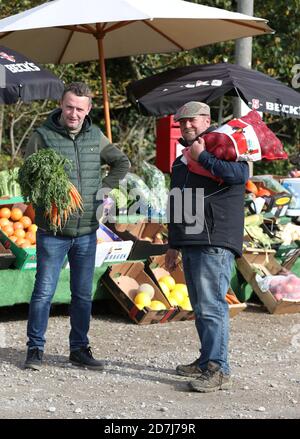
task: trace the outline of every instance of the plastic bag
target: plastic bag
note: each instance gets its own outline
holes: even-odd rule
[[[300,278],[295,275],[291,273],[291,274],[285,276],[285,275],[268,276],[262,277],[260,275],[256,275],[256,279],[259,286],[262,292],[270,291],[274,296],[276,300],[280,300],[284,298],[294,300],[300,300]]]
[[[144,161],[142,163],[142,173],[145,182],[151,191],[151,196],[149,200],[150,205],[154,210],[163,214],[165,213],[167,204],[168,196],[168,191],[166,187],[165,177],[162,171],[155,166]]]
[[[125,178],[120,181],[120,190],[123,192],[128,194],[128,206],[135,202],[139,202],[144,204],[148,204],[151,196],[151,192],[149,188],[143,180],[143,179],[136,174],[128,172],[125,177]]]

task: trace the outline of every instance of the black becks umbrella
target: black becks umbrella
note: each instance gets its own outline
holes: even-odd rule
[[[4,46],[0,46],[0,104],[13,104],[20,100],[27,102],[40,99],[59,99],[62,95],[64,87],[63,82],[53,74],[19,53]]]
[[[175,113],[180,106],[189,101],[194,100],[209,103],[225,95],[239,96],[250,108],[286,117],[300,118],[300,93],[277,80],[255,70],[228,63],[221,63],[217,64],[196,65],[173,69],[132,83],[127,88],[128,98],[137,104],[142,114],[146,115],[163,116]]]

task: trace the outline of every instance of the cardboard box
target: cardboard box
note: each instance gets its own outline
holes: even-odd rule
[[[171,321],[175,310],[171,306],[166,298],[161,291],[149,276],[144,272],[144,264],[141,262],[126,262],[122,264],[116,264],[108,268],[100,280],[102,284],[120,304],[124,309],[130,318],[137,323],[142,324],[165,323]],[[153,300],[159,300],[164,303],[167,308],[166,310],[156,311],[146,307],[141,310],[136,306],[133,300],[138,286],[143,283],[148,283],[153,286],[155,293]]]
[[[266,307],[270,313],[274,314],[295,313],[300,312],[300,300],[282,299],[278,301],[274,297],[270,291],[262,292],[256,280],[256,275],[258,272],[262,275],[277,275],[283,268],[276,260],[274,256],[275,251],[270,251],[266,252],[265,250],[259,251],[257,249],[252,251],[250,250],[246,251],[242,256],[243,257],[237,259],[237,267],[238,269],[245,279],[252,287],[254,291]]]
[[[101,266],[103,262],[122,262],[127,260],[133,245],[133,241],[122,241],[120,237],[115,234],[107,227],[103,224],[99,222],[99,227],[97,231],[97,244],[96,259],[95,266]]]
[[[242,302],[235,304],[229,304],[229,314],[230,318],[232,318],[236,316],[238,314],[243,311],[247,308],[247,304],[245,303],[240,303]],[[238,301],[238,299],[235,294],[232,288],[230,286],[227,293],[231,295]]]
[[[177,266],[175,270],[171,272],[167,271],[165,267],[165,255],[156,256],[149,258],[148,262],[146,265],[146,271],[160,289],[158,282],[160,278],[166,275],[171,275],[174,279],[176,283],[182,283],[186,284],[186,283],[183,271],[180,266]],[[195,316],[193,311],[185,310],[179,306],[175,308],[176,311],[173,316],[172,320],[177,321],[194,320]]]
[[[11,241],[7,235],[0,230],[0,240],[6,249],[10,249],[16,258],[14,262],[15,266],[22,271],[25,270],[35,270],[37,265],[36,256],[36,248],[32,247],[26,248],[21,248],[16,245],[13,241]],[[8,203],[0,207],[9,207],[10,209],[14,207],[18,207],[22,210],[23,214],[31,218],[32,222],[34,222],[34,212],[31,205],[27,205],[23,203],[14,203],[10,204]]]
[[[6,249],[0,242],[0,269],[8,269],[16,259],[15,255],[10,251],[12,250]]]
[[[134,243],[128,259],[135,260],[139,260],[146,259],[150,256],[164,254],[168,248],[168,243],[163,244],[159,243],[150,242],[150,240],[154,240],[156,234],[159,233],[167,234],[166,227],[160,223],[154,223],[140,222],[135,224],[131,224],[107,223],[107,226],[123,240],[132,240]],[[148,241],[144,238],[150,239]]]
[[[182,283],[186,284],[186,282],[183,270],[179,264],[174,271],[170,272],[166,270],[165,265],[165,255],[161,256],[156,256],[149,258],[148,262],[146,265],[146,271],[149,275],[156,283],[159,288],[158,280],[162,277],[170,274],[174,278],[176,283]],[[185,310],[179,306],[178,306],[173,316],[172,320],[175,321],[194,320],[195,318],[194,312],[192,311]],[[229,304],[229,313],[230,317],[233,317],[248,307],[245,303],[240,303],[238,304]],[[231,288],[229,288],[229,293],[235,296],[235,299],[238,300],[235,295],[235,294]]]
[[[122,241],[119,236],[115,234],[108,228],[103,224],[99,222],[99,227],[97,231],[97,244],[95,262],[95,267],[100,267],[104,263],[111,263],[122,262],[127,260],[133,245],[133,241]],[[64,263],[64,268],[68,269],[70,268],[67,256]]]

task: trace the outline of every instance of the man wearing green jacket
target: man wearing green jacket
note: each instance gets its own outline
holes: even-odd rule
[[[36,129],[29,140],[25,155],[26,157],[42,148],[51,148],[70,159],[73,165],[68,173],[70,181],[75,185],[83,200],[83,213],[71,216],[64,227],[55,234],[51,231],[42,209],[37,206],[35,221],[38,227],[37,234],[37,273],[29,309],[29,316],[27,328],[28,348],[25,368],[36,370],[41,368],[45,342],[45,335],[49,316],[51,301],[55,291],[62,266],[67,254],[70,267],[70,285],[71,293],[70,316],[71,331],[69,336],[70,354],[70,362],[74,365],[99,370],[103,370],[103,362],[94,359],[89,344],[88,334],[90,321],[92,301],[92,286],[94,271],[96,247],[96,231],[99,225],[96,213],[99,203],[96,196],[99,190],[105,188],[112,189],[118,186],[119,181],[123,179],[129,169],[130,163],[127,157],[115,146],[111,144],[98,127],[92,124],[89,114],[92,104],[92,93],[84,83],[76,82],[66,87],[63,94],[60,108],[53,111],[42,126]],[[101,178],[101,167],[104,163],[111,167],[107,177]]]

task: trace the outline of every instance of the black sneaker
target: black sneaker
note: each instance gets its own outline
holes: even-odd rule
[[[36,347],[37,348],[29,348],[27,352],[27,357],[24,365],[25,369],[40,370],[42,363],[43,351]]]
[[[83,347],[72,351],[71,350],[69,359],[72,364],[76,366],[84,367],[89,369],[98,370],[103,370],[104,368],[104,363],[93,358],[92,352],[90,347]]]
[[[199,366],[198,363],[199,363],[199,359],[198,359],[193,362],[193,363],[185,365],[179,365],[176,367],[176,371],[178,375],[189,377],[197,377],[201,375],[203,371]]]

